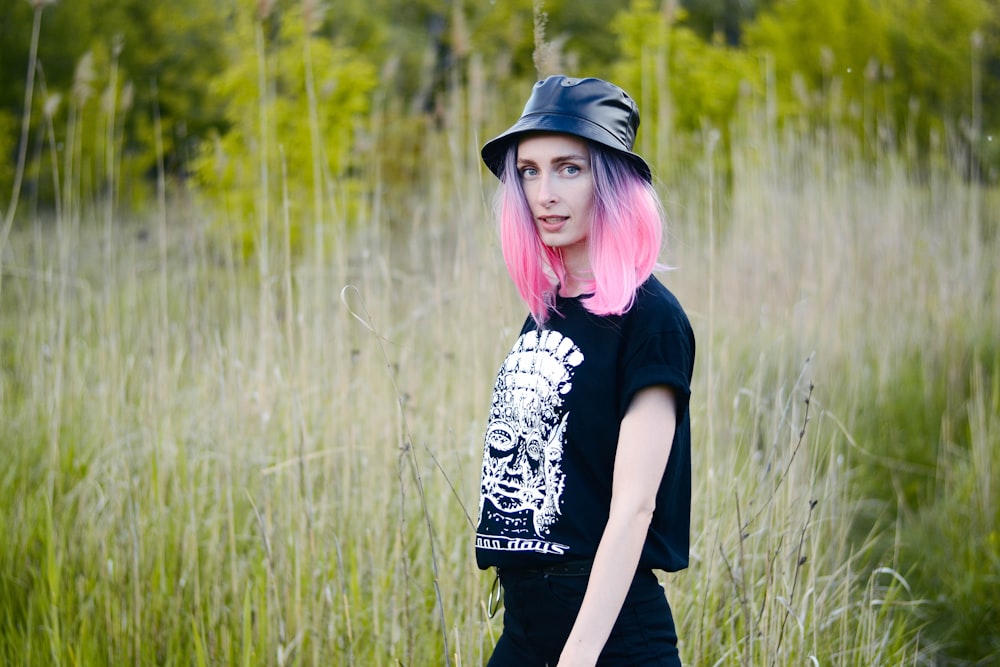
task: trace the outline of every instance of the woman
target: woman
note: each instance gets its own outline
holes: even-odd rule
[[[677,571],[687,566],[690,505],[690,445],[688,404],[696,341],[678,300],[652,275],[662,239],[662,216],[647,164],[632,149],[639,120],[636,104],[620,88],[602,80],[552,76],[536,84],[519,121],[481,149],[484,162],[502,182],[497,197],[501,242],[507,268],[530,313],[514,346],[498,372],[485,441],[476,548],[480,568],[496,567],[503,591],[504,627],[489,666],[679,665],[676,634],[668,602],[653,570]]]

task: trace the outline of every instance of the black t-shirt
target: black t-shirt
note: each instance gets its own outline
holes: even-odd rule
[[[657,493],[655,510],[638,566],[673,571],[687,567],[688,559],[691,496],[689,400],[696,342],[688,319],[674,295],[652,276],[637,291],[633,307],[622,316],[597,316],[587,311],[578,298],[559,298],[545,326],[539,330],[530,316],[497,375],[485,440],[476,550],[479,567],[541,567],[566,560],[593,558],[609,516],[613,470],[620,425],[633,396],[644,387],[663,384],[671,387],[676,398],[677,424],[668,462]]]

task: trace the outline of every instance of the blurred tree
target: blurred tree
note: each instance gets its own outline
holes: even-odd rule
[[[743,25],[753,20],[759,11],[773,4],[774,0],[682,0],[681,4],[688,11],[685,24],[707,41],[716,41],[716,35],[729,46],[738,46],[742,44],[742,33]]]
[[[982,130],[976,137],[972,127],[1000,129],[1000,98],[994,81],[978,86],[978,101],[974,101],[974,75],[1000,56],[996,30],[1000,17],[1000,3],[990,0],[778,0],[745,30],[749,49],[772,61],[783,116],[804,114],[816,122],[847,121],[859,128],[868,147],[895,148],[905,131],[926,147],[932,131],[942,133],[947,126],[966,129],[951,136],[981,156]]]
[[[249,256],[261,240],[262,225],[282,218],[281,207],[287,204],[293,211],[292,244],[297,246],[303,220],[324,220],[324,208],[331,194],[328,187],[350,188],[350,169],[358,167],[363,157],[356,149],[356,126],[370,111],[370,93],[376,82],[374,66],[361,54],[349,47],[335,47],[329,40],[318,36],[323,20],[318,2],[262,2],[258,0],[238,0],[231,15],[231,27],[223,39],[227,61],[211,80],[209,95],[220,103],[227,128],[203,143],[194,167],[204,192],[221,204],[236,229],[241,252]],[[270,195],[287,192],[287,202]]]
[[[983,77],[992,62],[995,67],[1000,61],[1000,3],[995,0],[943,0],[916,2],[895,1],[894,11],[901,19],[893,23],[890,35],[894,94],[900,103],[895,111],[900,128],[907,113],[901,107],[908,102],[910,108],[919,107],[904,120],[914,123],[923,135],[942,121],[958,127],[955,138],[968,161],[969,175],[979,177],[981,171],[1000,168],[1000,161],[984,164],[992,157],[985,137],[1000,134],[1000,85],[996,78]]]
[[[8,198],[13,187],[17,148],[17,141],[19,124],[17,118],[8,111],[0,109],[0,211],[5,210],[9,203]]]
[[[743,51],[703,40],[686,24],[687,12],[670,1],[659,3],[652,0],[633,0],[628,10],[619,13],[612,25],[621,43],[622,58],[613,70],[613,78],[637,98],[644,115],[639,137],[641,152],[655,161],[664,177],[670,180],[669,170],[689,156],[679,142],[684,137],[697,135],[706,130],[715,130],[724,142],[728,140],[730,124],[744,92],[758,87],[759,74],[757,66]]]
[[[91,84],[104,99],[105,108],[111,99],[123,103],[121,112],[136,108],[139,113],[124,113],[114,119],[120,124],[122,167],[138,176],[151,171],[156,158],[151,117],[155,105],[162,119],[163,143],[168,161],[179,174],[196,138],[223,123],[220,106],[206,97],[208,78],[222,67],[220,35],[225,34],[227,15],[224,3],[205,3],[198,0],[178,0],[168,3],[150,3],[139,0],[75,0],[54,2],[44,13],[38,58],[39,71],[50,101],[57,95],[66,101],[72,98],[79,60],[90,52],[94,78]],[[0,0],[0,51],[0,114],[19,114],[22,109],[31,5],[23,0]],[[91,164],[90,172],[100,168],[91,163],[104,137],[95,135],[92,128],[79,137],[83,165]],[[51,179],[44,173],[52,167],[37,156],[29,169],[35,180],[29,186],[42,188],[44,197]],[[67,106],[56,107],[53,119],[57,140],[62,143],[68,130]],[[46,100],[39,95],[33,113],[33,134],[39,134],[43,116],[40,109]],[[115,91],[106,90],[111,81],[113,67]],[[91,100],[93,112],[100,112],[98,101]],[[89,113],[82,117],[97,122]]]
[[[505,82],[512,77],[519,81],[535,79],[533,16],[536,0],[507,0],[503,2],[483,2],[479,0],[336,0],[332,4],[324,30],[336,43],[353,47],[371,56],[392,80],[384,82],[412,102],[411,108],[429,111],[433,109],[434,92],[463,77],[462,65],[472,53],[489,65],[487,75],[492,81]],[[559,49],[564,70],[572,74],[585,74],[604,69],[617,57],[619,47],[608,31],[609,20],[619,10],[627,6],[627,0],[547,0],[538,4],[546,16],[546,37]]]
[[[163,121],[164,146],[171,171],[180,171],[191,157],[197,139],[224,125],[223,101],[209,97],[209,80],[225,66],[222,36],[232,23],[226,3],[207,3],[196,0],[174,0],[166,3],[134,2],[118,3],[122,12],[120,32],[123,36],[122,67],[134,83],[137,113],[130,116],[132,149],[148,155],[152,145],[151,111],[156,104]],[[154,156],[149,153],[147,166]]]
[[[752,89],[766,72],[773,76],[779,117],[853,125],[869,144],[897,144],[900,136],[925,144],[945,128],[979,160],[1000,164],[1000,7],[997,0],[508,0],[499,3],[469,0],[259,0],[260,7],[274,6],[266,37],[273,41],[296,7],[320,6],[309,44],[327,44],[342,59],[374,66],[361,89],[378,91],[381,109],[399,128],[441,122],[446,96],[467,83],[472,59],[481,64],[478,75],[500,100],[491,112],[509,118],[523,101],[525,86],[536,78],[535,10],[543,12],[551,67],[572,75],[610,76],[642,98],[645,141],[662,140],[668,131],[699,132],[705,121],[725,132],[742,90]],[[241,66],[229,39],[245,0],[208,3],[197,0],[151,3],[138,0],[60,0],[46,9],[38,55],[48,97],[37,94],[31,133],[36,146],[43,106],[48,100],[59,140],[67,132],[77,63],[89,52],[95,93],[86,106],[74,106],[83,124],[75,127],[82,157],[94,152],[101,94],[126,102],[117,116],[123,160],[120,169],[149,174],[154,161],[153,108],[159,112],[167,161],[171,172],[183,175],[186,163],[208,136],[224,137],[237,120],[233,100],[219,96],[219,83]],[[23,98],[32,5],[24,0],[0,0],[0,162],[0,179],[9,174]],[[35,184],[50,183],[33,148]],[[113,69],[115,91],[108,90]]]
[[[885,97],[876,95],[875,87],[883,78],[882,66],[890,61],[888,34],[890,18],[884,8],[866,0],[804,0],[789,3],[779,0],[771,10],[761,14],[755,23],[747,27],[746,38],[751,50],[764,56],[773,64],[773,74],[777,83],[781,114],[785,116],[817,111],[817,120],[825,120],[829,102],[824,93],[838,96],[834,103],[845,97],[856,105],[851,109],[860,120],[860,113],[884,112]]]

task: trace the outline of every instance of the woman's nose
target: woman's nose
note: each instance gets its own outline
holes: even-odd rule
[[[539,203],[543,205],[550,205],[555,202],[557,198],[554,190],[552,186],[551,177],[546,174],[542,174],[539,179],[538,184],[539,186],[537,196]]]

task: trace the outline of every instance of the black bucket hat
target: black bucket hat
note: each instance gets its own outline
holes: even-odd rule
[[[618,86],[597,78],[570,78],[556,74],[536,83],[519,120],[505,132],[485,144],[480,152],[485,163],[499,179],[503,169],[503,162],[510,145],[518,141],[522,135],[532,132],[553,132],[571,134],[594,142],[615,150],[630,159],[646,182],[652,182],[650,169],[644,160],[632,151],[639,122],[639,114],[637,104]]]

